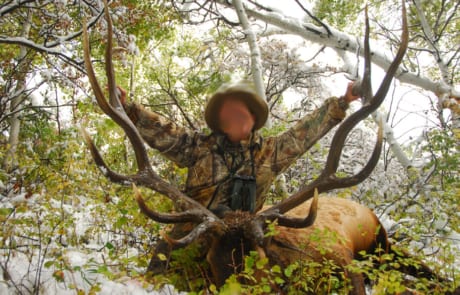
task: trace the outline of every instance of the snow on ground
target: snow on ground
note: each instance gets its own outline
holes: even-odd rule
[[[88,294],[92,291],[102,295],[147,294],[169,295],[180,294],[171,286],[166,286],[160,290],[155,290],[154,286],[140,279],[131,278],[126,276],[114,279],[111,279],[102,273],[100,268],[104,266],[101,253],[90,252],[86,253],[80,249],[67,249],[64,256],[67,263],[66,267],[68,270],[61,271],[59,268],[45,266],[49,260],[39,262],[40,256],[37,252],[31,259],[22,253],[15,253],[14,256],[9,257],[7,275],[2,268],[0,272],[0,277],[10,279],[6,280],[0,280],[0,294],[4,295],[15,294],[31,294],[34,286],[40,280],[40,294],[44,294],[75,295],[78,289],[81,293],[76,294]],[[2,255],[2,260],[6,259]],[[2,261],[2,266],[6,261]],[[91,266],[93,262],[93,269]],[[41,267],[38,266],[42,263]]]
[[[106,242],[96,237],[87,243],[80,243],[78,248],[64,245],[60,243],[58,237],[45,237],[40,240],[36,238],[36,232],[33,226],[24,228],[24,224],[13,228],[14,233],[10,236],[5,236],[5,230],[11,230],[11,223],[6,227],[3,219],[2,222],[3,247],[0,251],[0,295],[19,294],[56,294],[61,295],[90,294],[113,295],[136,294],[148,294],[169,295],[182,294],[168,285],[159,290],[153,285],[143,280],[141,275],[146,270],[132,266],[128,266],[134,274],[140,274],[139,277],[124,275],[117,269],[111,270],[110,264],[120,264],[121,262],[111,260],[109,250],[104,246]],[[76,236],[83,236],[88,228],[94,225],[94,218],[92,214],[94,204],[90,204],[82,197],[75,197],[80,199],[81,206],[62,205],[68,214],[74,218]],[[35,213],[41,206],[38,195],[33,198],[25,199],[22,192],[14,196],[7,196],[0,195],[0,210],[10,211],[21,202],[26,202],[31,206],[22,213],[14,213],[15,219],[34,218]],[[128,248],[123,256],[135,257],[140,254],[136,248]],[[57,200],[51,200],[48,204],[52,206],[60,206],[52,203]],[[46,218],[47,214],[41,215],[38,219]],[[33,291],[38,285],[38,292]],[[31,236],[26,232],[31,231]],[[108,238],[117,238],[113,236]]]

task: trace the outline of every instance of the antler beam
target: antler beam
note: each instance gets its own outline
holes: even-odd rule
[[[365,66],[363,79],[361,83],[361,88],[359,92],[363,95],[364,102],[361,108],[357,111],[349,116],[338,128],[331,142],[331,149],[328,155],[325,168],[317,179],[295,194],[286,199],[263,212],[260,213],[261,218],[272,220],[277,218],[280,225],[287,224],[292,225],[299,221],[299,227],[309,218],[308,216],[303,220],[293,221],[291,218],[281,215],[304,202],[312,197],[315,189],[319,190],[319,193],[328,191],[333,189],[347,187],[358,184],[368,177],[377,164],[381,151],[383,134],[381,125],[379,127],[378,138],[371,156],[367,163],[360,172],[352,176],[341,178],[337,177],[336,173],[345,141],[349,133],[356,125],[379,107],[385,98],[393,78],[405,54],[408,44],[408,30],[405,3],[402,4],[402,19],[403,23],[402,28],[401,43],[395,58],[388,69],[386,74],[376,94],[372,96],[371,81],[371,61],[369,43],[369,21],[366,7],[365,53]]]
[[[107,44],[105,54],[105,70],[108,81],[109,101],[106,98],[97,78],[91,62],[88,33],[86,25],[83,21],[83,37],[84,59],[90,83],[100,108],[123,129],[132,145],[134,150],[138,169],[137,173],[133,175],[123,175],[114,171],[106,164],[88,133],[84,130],[82,132],[96,163],[101,170],[111,181],[123,184],[133,184],[149,188],[166,196],[173,201],[176,207],[185,211],[177,213],[162,213],[149,209],[145,203],[139,191],[135,187],[135,196],[141,210],[146,215],[150,218],[158,222],[165,223],[175,223],[192,222],[199,223],[198,230],[193,231],[184,237],[178,240],[168,239],[172,242],[180,245],[184,245],[194,240],[199,235],[213,227],[224,228],[225,224],[210,211],[194,200],[185,195],[177,188],[163,180],[153,171],[142,139],[136,128],[127,115],[122,106],[119,100],[112,59],[112,38],[113,32],[111,19],[108,10],[107,1],[104,1],[105,17],[107,24]]]

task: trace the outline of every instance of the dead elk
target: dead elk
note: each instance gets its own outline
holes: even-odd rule
[[[275,226],[274,235],[261,241],[253,227],[254,216],[245,211],[228,212],[222,219],[227,225],[226,231],[209,231],[205,236],[210,245],[206,258],[209,264],[213,281],[218,286],[222,286],[231,275],[238,275],[244,267],[244,257],[252,251],[256,251],[259,258],[268,258],[269,263],[268,268],[277,265],[284,269],[295,263],[305,266],[314,265],[319,268],[328,267],[335,272],[336,277],[342,276],[350,281],[351,289],[350,294],[366,294],[365,287],[365,276],[358,272],[350,271],[348,267],[356,260],[367,259],[372,255],[376,263],[383,254],[391,254],[394,261],[401,259],[414,259],[408,253],[400,249],[395,251],[388,239],[387,232],[374,212],[370,209],[352,200],[334,197],[316,197],[286,212],[286,217],[303,219],[305,212],[309,212],[308,218],[316,220],[311,226],[303,227]],[[438,276],[426,265],[419,260],[416,265],[401,266],[400,271],[404,274],[417,278],[425,278],[437,282],[445,282],[446,280]],[[321,290],[316,290],[313,294],[322,294]],[[275,286],[280,293],[283,289],[279,286]],[[271,206],[266,206],[261,210],[268,210]],[[261,272],[258,279],[266,274]],[[385,258],[382,263],[389,262]],[[379,267],[377,262],[374,267]]]
[[[319,264],[330,261],[351,280],[354,294],[365,294],[363,275],[347,271],[347,266],[351,264],[352,260],[360,257],[360,252],[380,254],[377,249],[387,252],[389,245],[386,233],[375,214],[368,208],[350,200],[331,197],[321,197],[317,200],[312,200],[318,204],[311,207],[312,199],[290,210],[287,215],[296,218],[302,217],[311,208],[317,207],[316,211],[309,214],[317,214],[314,224],[305,228],[297,228],[277,226],[273,237],[267,239],[261,244],[247,225],[251,222],[242,218],[240,213],[230,213],[223,219],[233,223],[237,220],[241,220],[240,224],[232,226],[228,231],[219,235],[211,235],[212,244],[207,256],[215,283],[219,286],[223,284],[228,277],[235,273],[235,266],[243,266],[241,258],[251,250],[257,252],[260,258],[268,257],[271,266],[278,265],[283,269],[296,262],[301,262],[305,264],[312,262]],[[240,253],[246,247],[246,253]],[[240,214],[236,219],[234,214]],[[247,219],[253,218],[248,215]]]
[[[125,185],[133,184],[154,190],[169,198],[175,205],[177,212],[171,213],[162,213],[148,207],[144,202],[140,194],[136,191],[136,198],[142,212],[157,222],[170,224],[181,223],[195,224],[194,228],[181,238],[168,240],[178,247],[184,247],[200,238],[212,236],[212,245],[207,257],[210,263],[215,284],[221,285],[229,275],[228,262],[232,259],[234,251],[242,251],[240,257],[250,250],[260,250],[261,255],[266,255],[275,263],[285,265],[297,259],[311,258],[315,261],[322,260],[325,255],[307,247],[305,251],[298,246],[302,243],[308,244],[311,233],[317,229],[329,229],[340,237],[340,243],[333,244],[330,258],[343,268],[362,250],[373,251],[379,244],[384,248],[388,246],[384,231],[375,215],[368,209],[353,202],[340,199],[313,198],[312,203],[304,203],[313,197],[315,191],[324,192],[334,189],[349,187],[358,184],[368,177],[378,162],[382,145],[382,132],[380,127],[378,139],[373,152],[367,164],[356,175],[340,178],[336,173],[346,138],[354,126],[364,119],[381,105],[407,48],[408,36],[405,9],[403,9],[403,27],[400,47],[383,80],[376,94],[372,94],[370,79],[370,57],[368,23],[366,27],[365,52],[365,69],[360,91],[364,99],[362,107],[345,119],[334,134],[325,167],[319,177],[291,196],[271,207],[266,208],[255,214],[244,212],[231,212],[224,216],[219,217],[196,201],[188,197],[177,188],[159,177],[152,168],[141,136],[124,111],[117,96],[117,89],[112,61],[112,25],[106,2],[105,7],[105,16],[108,31],[105,61],[109,99],[106,98],[93,69],[91,61],[87,29],[85,23],[83,30],[84,59],[90,83],[100,108],[123,129],[132,145],[137,163],[137,173],[130,175],[119,174],[111,169],[105,162],[88,134],[83,132],[96,164],[111,181]],[[352,294],[364,294],[364,286],[362,276],[347,272],[353,282]],[[265,237],[267,223],[277,221],[280,234],[267,241]],[[233,247],[235,242],[239,243],[237,247]]]

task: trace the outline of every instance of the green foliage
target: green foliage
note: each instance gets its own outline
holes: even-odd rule
[[[22,256],[33,265],[17,284],[29,277],[36,277],[33,288],[40,290],[40,274],[48,269],[56,282],[78,293],[96,294],[100,289],[98,275],[114,280],[126,276],[140,280],[150,257],[152,243],[158,239],[162,226],[148,220],[142,215],[133,199],[131,188],[109,183],[92,161],[77,129],[73,127],[57,128],[50,113],[37,111],[22,112],[22,123],[19,167],[10,175],[1,170],[0,179],[5,186],[0,206],[1,236],[1,266],[7,269],[13,257]],[[111,2],[110,7],[117,30],[115,45],[126,49],[128,35],[134,35],[141,54],[130,58],[135,63],[131,69],[123,58],[115,57],[118,83],[128,90],[132,73],[134,78],[134,100],[145,104],[185,126],[202,129],[202,110],[207,96],[233,73],[221,71],[221,66],[229,56],[229,39],[233,36],[230,29],[214,28],[210,36],[217,43],[210,46],[192,37],[188,27],[182,26],[177,15],[166,4],[170,1],[142,1],[124,0]],[[412,179],[398,192],[388,191],[383,202],[377,198],[374,191],[368,191],[371,201],[391,203],[393,198],[407,202],[407,206],[397,206],[391,217],[410,223],[405,229],[404,222],[394,237],[401,243],[423,239],[436,249],[433,266],[438,273],[444,273],[458,283],[460,279],[454,264],[459,251],[446,241],[451,233],[460,229],[458,197],[460,193],[458,168],[460,164],[458,137],[454,132],[433,130],[429,133],[423,150],[430,160],[425,167],[426,183],[418,184]],[[270,265],[266,258],[261,258],[254,252],[244,259],[244,272],[232,276],[220,290],[208,282],[208,268],[202,254],[193,246],[175,252],[171,272],[153,279],[161,284],[171,283],[181,289],[194,290],[191,294],[227,294],[244,293],[259,294],[279,292],[280,286],[293,293],[310,291],[314,293],[347,292],[350,287],[342,271],[326,258],[323,263],[299,261],[285,268]],[[104,157],[115,171],[126,173],[136,170],[132,153],[125,147],[126,137],[112,121],[100,116],[100,111],[90,102],[81,100],[76,102],[73,118],[76,122],[87,120],[86,127],[91,129],[95,143],[103,150]],[[420,264],[417,260],[394,260],[389,256],[372,256],[349,267],[352,271],[364,273],[371,279],[375,294],[390,294],[405,291],[407,286],[424,293],[441,294],[451,286],[419,279],[409,282],[399,269],[403,266]],[[81,17],[89,11],[82,11],[80,6],[66,5],[61,11],[55,6],[59,1],[51,1],[41,10],[35,9],[30,39],[39,44],[53,41],[52,36],[63,36],[81,29]],[[444,47],[458,46],[459,21],[452,21],[445,26],[435,18],[447,19],[455,1],[445,1],[447,9],[438,15],[440,1],[422,1],[424,11],[436,37],[447,36],[436,41]],[[334,1],[318,1],[315,16],[338,28],[345,28],[362,7],[363,1]],[[19,51],[17,46],[3,44],[0,48],[0,73],[2,81],[15,82],[19,73],[13,60]],[[99,21],[91,30],[91,45],[94,63],[99,74],[103,71],[101,62],[104,48],[104,28]],[[159,164],[160,175],[178,186],[184,183],[187,171],[157,159],[158,154],[152,151],[151,155]],[[4,36],[20,36],[25,8],[1,24]],[[317,171],[322,168],[325,149],[319,143],[303,159]],[[149,205],[162,211],[172,210],[172,204],[157,194],[141,190]],[[421,26],[412,6],[410,13],[414,42],[423,48]],[[295,188],[299,187],[302,179],[316,177],[315,172],[308,176],[305,169],[295,169],[287,181]],[[311,236],[312,241],[338,240],[332,233],[318,232]],[[76,249],[92,258],[77,265],[70,259]],[[266,136],[278,134],[287,128],[285,122],[263,131]],[[34,66],[45,63],[43,57],[30,51],[28,55]],[[86,84],[79,82],[70,87],[63,82],[64,94],[73,93],[77,87],[84,88]],[[0,98],[7,95],[6,83],[0,83]],[[276,235],[275,223],[270,223],[267,236]],[[232,71],[245,73],[248,69],[231,65]],[[52,19],[56,11],[71,18]],[[73,48],[72,55],[81,57],[80,48]],[[8,147],[0,144],[0,160]],[[458,81],[458,71],[454,71],[451,80]],[[446,226],[439,227],[436,221],[445,222]],[[4,129],[7,121],[2,116],[1,121]],[[376,269],[375,262],[385,262]],[[75,281],[79,275],[84,283]],[[48,58],[45,62],[56,67]],[[7,103],[2,100],[1,111]],[[130,13],[119,12],[126,8]]]
[[[425,47],[431,42],[435,42],[440,51],[436,52],[436,58],[445,59],[444,62],[447,62],[447,58],[446,53],[453,49],[457,49],[460,42],[460,37],[458,33],[460,29],[460,22],[456,14],[458,15],[458,1],[444,1],[437,0],[433,1],[418,1],[423,14],[423,16],[420,16],[414,5],[409,5],[408,14],[409,21],[411,25],[411,35],[416,36],[412,41],[421,48]],[[439,72],[431,70],[427,72],[435,79],[443,79],[448,78],[445,81],[454,85],[460,81],[460,75],[454,68],[450,77],[441,77]],[[432,34],[432,40],[420,37],[427,34],[424,24],[421,19],[425,19],[429,28],[429,34]]]
[[[338,292],[341,294],[348,291],[350,287],[344,278],[342,271],[331,261],[325,259],[322,263],[319,263],[307,260],[300,260],[284,268],[277,265],[270,266],[268,258],[260,258],[256,252],[252,252],[244,259],[244,268],[241,273],[232,275],[221,288],[219,291],[215,290],[212,294],[266,294],[282,292],[288,294],[312,293],[315,294],[329,294],[332,292]]]
[[[427,134],[427,143],[425,144],[423,149],[430,154],[431,160],[429,164],[425,166],[426,170],[434,169],[436,171],[433,177],[436,183],[439,183],[439,188],[442,194],[445,190],[449,191],[460,187],[458,186],[460,178],[459,172],[456,168],[460,167],[460,147],[458,146],[459,136],[454,133],[453,130],[445,129],[447,130],[434,130]]]
[[[449,237],[453,233],[458,232],[460,228],[460,222],[458,198],[460,194],[460,174],[458,168],[460,164],[460,150],[458,144],[459,139],[451,129],[435,129],[426,134],[426,139],[422,147],[424,165],[423,170],[417,173],[413,172],[407,182],[407,189],[403,199],[397,191],[394,196],[388,192],[388,198],[399,198],[401,204],[399,208],[395,208],[392,214],[397,221],[402,220],[413,224],[413,226],[399,228],[396,238],[411,235],[415,241],[425,237],[430,237],[429,242],[436,245],[444,243],[444,239]],[[430,220],[433,222],[417,222],[417,220]]]
[[[351,271],[362,274],[369,279],[372,286],[372,289],[375,294],[398,294],[406,292],[415,292],[423,294],[429,293],[436,294],[446,294],[447,291],[453,291],[455,288],[455,282],[431,280],[421,277],[407,276],[403,270],[412,269],[421,270],[422,263],[418,257],[409,257],[403,254],[397,249],[393,249],[397,252],[390,254],[372,254],[362,253],[363,260],[359,261],[355,260],[348,268]],[[434,268],[435,273],[442,273],[442,271]]]
[[[145,49],[151,39],[158,40],[165,38],[172,38],[178,18],[174,11],[167,6],[168,1],[143,1],[121,0],[110,7],[115,10],[119,8],[127,9],[131,12],[122,15],[122,18],[117,21],[116,25],[126,30],[128,34],[136,35],[138,42],[135,43],[137,44],[141,50]]]
[[[431,177],[423,196],[432,200],[436,200],[436,211],[433,213],[436,219],[444,219],[449,215],[449,228],[458,232],[460,231],[460,217],[458,213],[460,210],[460,204],[458,204],[458,198],[460,195],[460,172],[458,168],[460,165],[460,147],[458,144],[460,140],[458,136],[451,130],[434,130],[427,135],[428,142],[424,147],[424,151],[430,154],[431,161],[425,167],[426,171],[430,171]]]
[[[206,261],[205,256],[199,243],[192,243],[192,244],[183,249],[177,249],[171,252],[171,260],[163,254],[159,255],[160,260],[168,262],[168,267],[165,272],[148,278],[159,290],[161,288],[166,284],[172,285],[179,290],[191,292],[191,294],[203,294],[201,293],[193,293],[201,290],[205,290],[215,288],[209,281],[209,266]]]
[[[350,25],[350,16],[355,15],[359,15],[359,12],[363,5],[364,1],[340,0],[328,0],[326,1],[317,1],[314,12],[315,16],[333,26],[339,29],[343,29]]]
[[[8,268],[9,257],[21,255],[34,264],[25,275],[39,277],[44,270],[51,270],[56,283],[67,284],[72,289],[85,287],[92,292],[97,290],[97,274],[114,280],[126,275],[137,276],[137,267],[146,267],[150,249],[150,241],[158,235],[159,226],[150,222],[140,214],[131,189],[110,184],[95,166],[78,130],[74,128],[68,128],[58,132],[55,126],[44,113],[39,119],[30,124],[24,124],[20,135],[22,140],[18,151],[21,156],[19,166],[14,173],[4,175],[2,181],[7,184],[5,195],[11,195],[2,199],[0,214],[2,225],[2,233],[0,242],[2,267]],[[75,248],[95,258],[74,266],[69,260]],[[115,144],[120,141],[116,132],[111,132],[116,127],[106,124],[105,131],[116,136],[106,139],[123,150],[125,145]],[[117,158],[121,151],[108,149],[108,153]],[[76,273],[84,280],[83,286],[75,280]],[[115,169],[125,166],[122,162],[114,161]],[[33,288],[40,289],[41,280],[36,279]],[[92,254],[95,250],[93,245],[102,245],[96,255]],[[6,147],[2,146],[1,155]]]
[[[151,40],[149,47],[144,54],[135,59],[142,61],[142,65],[135,68],[133,72],[135,84],[134,100],[147,105],[151,109],[162,114],[181,125],[198,131],[204,127],[202,116],[202,111],[208,94],[220,85],[225,78],[219,71],[216,64],[209,62],[209,54],[216,55],[215,49],[205,46],[184,28],[173,32],[159,40]],[[125,73],[124,77],[126,82],[129,73]],[[221,56],[213,57],[218,60]]]

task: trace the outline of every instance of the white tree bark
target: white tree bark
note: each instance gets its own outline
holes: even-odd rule
[[[18,71],[19,73],[16,86],[10,104],[10,111],[11,115],[10,120],[10,126],[8,142],[8,149],[2,164],[4,170],[9,172],[17,166],[17,147],[19,143],[19,135],[21,123],[20,118],[20,109],[25,97],[24,91],[26,88],[26,74],[31,63],[27,57],[27,47],[23,46],[20,46],[20,52],[18,58]],[[27,20],[24,24],[21,34],[24,38],[28,37],[30,31],[32,18],[32,12],[28,9],[28,16]]]
[[[331,27],[328,27],[329,33],[324,27],[320,27],[308,22],[304,22],[299,19],[287,16],[274,10],[271,12],[261,12],[253,8],[246,7],[246,11],[247,15],[277,27],[291,34],[299,36],[306,40],[333,48],[345,50],[349,52],[363,54],[363,45],[362,41],[356,40],[356,38]],[[400,71],[394,76],[401,82],[410,84],[435,93],[439,95],[446,93],[448,97],[460,99],[460,90],[453,87],[447,84],[443,80],[439,81],[432,81],[430,78],[421,76],[420,73],[410,72],[400,67]],[[385,70],[388,68],[393,58],[393,54],[377,50],[378,46],[371,46],[372,52],[372,62]],[[228,6],[228,1],[218,0],[220,4]]]
[[[263,80],[263,71],[261,59],[261,54],[259,48],[257,44],[257,40],[256,35],[250,26],[249,21],[245,12],[245,8],[240,0],[234,0],[233,3],[248,43],[250,49],[251,63],[251,67],[253,78],[257,93],[261,96],[260,97],[266,101],[265,86]],[[270,125],[268,118],[266,125]]]
[[[377,112],[372,113],[372,117],[376,123],[382,122],[383,126],[384,136],[393,154],[401,165],[407,170],[413,166],[411,161],[406,155],[398,142],[394,136],[393,128],[387,123],[385,119],[385,115],[379,111],[375,111]]]
[[[419,0],[413,0],[414,5],[424,33],[424,36],[430,48],[429,52],[433,55],[435,61],[436,61],[441,74],[442,80],[445,85],[449,84],[449,79],[450,75],[447,63],[445,59],[437,45],[434,35],[433,31],[428,23],[423,10],[421,4]],[[460,112],[459,97],[454,95],[449,95],[449,93],[438,93],[439,104],[440,108],[449,108],[452,112],[452,120],[454,129],[460,129]],[[451,100],[456,96],[457,100]]]

